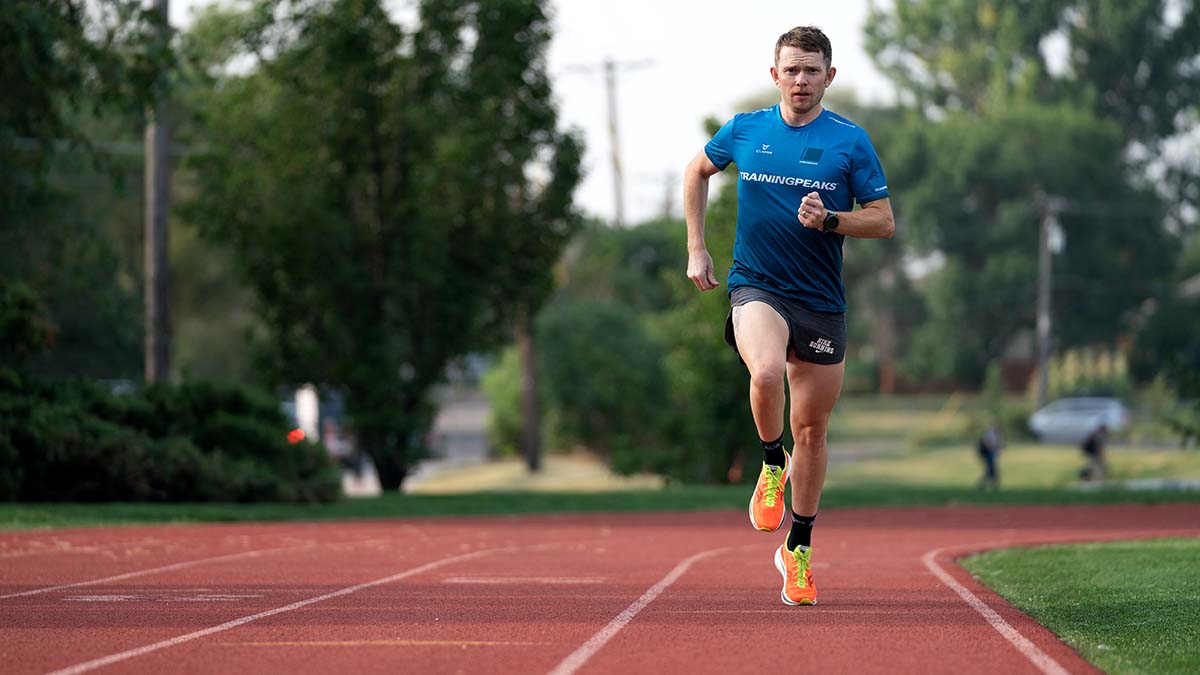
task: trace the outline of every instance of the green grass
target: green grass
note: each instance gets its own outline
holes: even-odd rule
[[[866,395],[852,395],[843,397],[833,411],[829,431],[831,442],[880,442],[915,448],[958,443],[975,437],[983,420],[993,418],[988,411],[989,400],[977,393],[955,392],[947,394],[931,394],[896,396]],[[1005,398],[1004,406],[1011,411],[1030,407],[1024,397],[1010,395]]]
[[[962,444],[927,450],[921,450],[860,460],[850,463],[831,466],[827,480],[829,486],[849,486],[865,483],[888,483],[910,486],[968,487],[974,485],[982,473],[982,467],[973,445]],[[1075,483],[1084,461],[1079,449],[1071,446],[1022,443],[1007,447],[999,456],[999,473],[1003,487],[1022,488],[1044,488],[1065,487]],[[1171,449],[1156,449],[1114,444],[1108,448],[1109,479],[1115,481],[1150,478],[1200,479],[1200,452]]]
[[[451,495],[407,495],[391,494],[378,498],[348,499],[324,505],[262,504],[159,504],[137,503],[97,504],[52,503],[0,503],[0,529],[98,526],[188,522],[280,521],[544,513],[656,511],[745,510],[748,485],[727,486],[671,486],[661,490],[585,493],[522,492]],[[983,493],[968,487],[863,483],[851,486],[830,486],[822,495],[822,508],[848,508],[882,506],[949,506],[983,504],[1074,504],[1200,502],[1200,492],[1159,492],[1119,490],[1115,489],[1084,492],[1054,488],[1025,488]]]
[[[962,397],[943,395],[931,395],[894,397],[858,395],[843,398],[833,412],[830,425],[830,441],[891,441],[902,443],[916,432],[952,422],[960,425],[966,418],[960,412]]]
[[[961,561],[973,575],[1059,636],[1093,664],[1109,673],[1200,673],[1200,610],[1200,539],[1163,539],[1147,541],[1090,544],[1002,550],[973,556]]]

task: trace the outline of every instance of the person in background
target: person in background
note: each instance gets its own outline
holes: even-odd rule
[[[1107,468],[1105,454],[1105,446],[1107,438],[1107,426],[1102,424],[1083,440],[1081,448],[1087,463],[1081,470],[1080,475],[1081,479],[1092,481],[1103,481],[1107,473]]]
[[[1003,441],[999,426],[992,424],[984,431],[979,440],[978,451],[984,466],[984,473],[977,485],[982,490],[999,488],[997,461],[998,456],[1002,448]]]

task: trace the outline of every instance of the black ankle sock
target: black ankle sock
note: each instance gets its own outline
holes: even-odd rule
[[[768,465],[778,467],[783,467],[785,462],[785,453],[783,449],[783,435],[781,434],[779,438],[774,441],[770,442],[760,440],[764,454],[764,462]]]
[[[800,545],[807,546],[811,546],[811,535],[816,515],[808,516],[801,516],[792,510],[792,522],[791,529],[787,538],[786,545],[787,550],[791,551]]]

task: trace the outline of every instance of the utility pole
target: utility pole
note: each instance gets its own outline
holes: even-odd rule
[[[623,174],[620,155],[616,94],[616,64],[610,59],[604,62],[604,67],[608,105],[608,124],[610,139],[611,157],[613,172],[615,216],[614,221],[616,227],[623,228],[625,222],[624,211]]]
[[[652,60],[618,63],[609,57],[601,65],[605,78],[607,101],[611,161],[613,172],[614,194],[614,226],[620,228],[625,226],[625,212],[623,182],[623,173],[619,140],[617,95],[617,69],[630,70],[652,65]],[[589,73],[597,70],[594,65],[568,67],[567,71]]]
[[[156,89],[154,109],[145,131],[144,148],[145,193],[144,246],[145,339],[144,346],[144,376],[147,383],[166,379],[169,367],[170,323],[168,300],[168,224],[170,175],[169,156],[170,132],[165,85],[161,77]],[[169,0],[153,0],[155,10],[161,14],[160,39],[164,45],[170,41]]]
[[[670,169],[664,175],[663,180],[665,188],[662,206],[661,219],[666,220],[671,218],[674,211],[674,202],[677,191],[676,180],[676,173]]]
[[[1036,331],[1037,343],[1037,368],[1039,375],[1037,394],[1037,407],[1041,409],[1048,401],[1048,381],[1052,334],[1052,256],[1061,250],[1063,243],[1063,236],[1058,217],[1065,205],[1062,198],[1040,198],[1038,207],[1040,219],[1038,255],[1038,285]]]

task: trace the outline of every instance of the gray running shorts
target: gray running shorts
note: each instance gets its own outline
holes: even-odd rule
[[[844,360],[846,344],[846,319],[844,313],[824,313],[807,309],[794,300],[783,297],[758,288],[741,286],[731,292],[731,308],[725,323],[725,341],[737,352],[733,321],[733,308],[755,301],[761,301],[775,309],[788,325],[790,334],[788,345],[789,350],[798,360],[825,365],[837,364]]]

